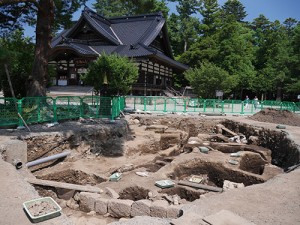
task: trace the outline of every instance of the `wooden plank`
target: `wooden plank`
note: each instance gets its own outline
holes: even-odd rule
[[[225,131],[234,136],[236,136],[238,135],[234,132],[230,130],[225,127],[221,127],[221,129]]]
[[[28,182],[35,185],[48,186],[58,188],[62,188],[67,189],[80,191],[87,192],[98,193],[102,193],[103,191],[103,190],[97,187],[80,185],[54,181],[37,179],[28,178],[27,181]]]
[[[246,144],[242,143],[237,143],[231,142],[227,143],[223,142],[212,142],[209,144],[217,146],[246,146]]]
[[[216,192],[222,192],[223,190],[222,188],[216,187],[200,184],[193,183],[188,181],[179,181],[178,184],[180,185],[187,186],[200,189]]]

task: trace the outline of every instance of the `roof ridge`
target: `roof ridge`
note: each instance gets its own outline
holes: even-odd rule
[[[151,17],[155,17],[159,16],[163,18],[164,18],[161,12],[156,12],[158,13],[153,13],[143,14],[135,15],[121,16],[111,17],[108,19],[112,22],[111,20],[114,20],[127,18],[131,19],[132,18],[136,18]]]
[[[88,14],[92,14],[95,18],[96,16],[96,19],[101,20],[101,22],[103,22],[107,24],[107,25],[111,25],[111,21],[107,18],[101,15],[89,8],[90,7],[85,6],[84,10],[82,11],[88,13]]]
[[[107,38],[111,41],[116,44],[120,44],[120,42],[117,38],[106,31],[99,23],[95,21],[95,19],[90,16],[89,13],[85,12],[84,11],[83,15],[86,19],[89,24],[97,31],[99,31],[99,33]],[[99,26],[100,29],[98,29],[96,28],[94,24],[89,21],[92,20]],[[101,33],[100,30],[101,28],[101,32],[102,31]]]

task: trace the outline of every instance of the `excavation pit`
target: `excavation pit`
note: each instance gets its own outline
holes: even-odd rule
[[[271,163],[284,168],[296,164],[299,160],[299,153],[297,148],[284,132],[257,127],[223,119],[207,119],[200,117],[183,118],[168,116],[163,117],[153,116],[138,116],[140,123],[130,127],[131,133],[123,125],[104,127],[108,124],[101,123],[87,126],[81,124],[72,128],[79,129],[51,135],[26,138],[22,139],[28,142],[29,161],[68,150],[73,153],[63,161],[64,169],[60,168],[60,163],[33,173],[40,179],[84,185],[95,185],[104,190],[106,186],[115,190],[119,195],[121,200],[128,200],[137,201],[145,199],[149,201],[149,193],[158,188],[154,185],[156,180],[167,179],[177,182],[182,180],[187,182],[192,175],[201,176],[207,178],[200,184],[222,188],[225,180],[237,183],[242,183],[246,186],[262,183],[279,173],[274,173]],[[216,151],[210,151],[206,154],[193,151],[187,155],[184,151],[185,142],[181,138],[176,150],[178,154],[170,156],[171,148],[162,149],[160,145],[160,134],[145,130],[145,125],[159,124],[168,126],[168,132],[174,131],[187,134],[186,138],[196,137],[200,134],[209,135],[213,132],[215,126],[220,123],[234,132],[244,134],[248,140],[251,135],[257,137],[257,147],[248,145],[237,145],[233,144],[218,148],[218,145],[225,146],[223,141],[216,142],[211,145]],[[159,190],[159,195],[173,196],[177,195],[184,201],[193,202],[208,191],[183,186],[175,185],[175,187]],[[131,164],[133,168],[123,171],[122,179],[117,182],[109,182],[108,179],[112,171],[116,171],[124,165]],[[142,168],[149,172],[149,177],[140,177],[133,173],[137,171],[143,171]],[[239,158],[231,158],[230,153],[243,152]],[[227,162],[231,159],[238,160],[238,165],[232,165]],[[183,157],[191,157],[184,162],[179,160]],[[145,184],[144,188],[136,185],[136,184]],[[268,178],[264,176],[268,169]],[[39,189],[48,189],[39,185]],[[218,153],[218,159],[213,158]],[[203,139],[203,143],[210,142]],[[267,148],[265,152],[261,147]],[[47,173],[51,168],[51,173]],[[80,170],[81,166],[85,169]],[[104,174],[99,176],[95,174]]]
[[[195,159],[190,161],[183,164],[179,165],[175,168],[173,173],[169,174],[170,179],[183,180],[188,180],[191,174],[202,176],[207,176],[207,185],[219,187],[223,187],[224,180],[227,180],[238,183],[242,183],[246,186],[265,182],[263,181],[265,180],[259,177],[254,175],[256,174],[251,175],[250,173],[245,173],[242,171],[236,169],[232,169],[220,163],[206,162],[199,159]]]
[[[176,195],[180,197],[182,199],[184,199],[190,202],[192,202],[195,200],[200,198],[200,195],[207,193],[206,191],[198,190],[193,189],[195,188],[183,187],[177,186],[179,187],[174,187],[166,189],[161,190],[160,193],[170,195],[168,196],[172,196]]]
[[[149,198],[148,197],[148,193],[151,191],[142,187],[136,186],[132,186],[134,187],[130,187],[126,188],[119,193],[120,199],[126,199],[136,201]]]
[[[266,162],[259,154],[249,152],[244,154],[243,155],[241,158],[239,168],[242,170],[257,174],[262,175],[264,171],[265,164],[267,164],[267,160]]]

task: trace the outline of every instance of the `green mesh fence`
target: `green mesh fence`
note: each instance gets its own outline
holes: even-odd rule
[[[300,113],[300,102],[295,103],[295,104],[294,108],[295,106],[295,111],[296,113]]]
[[[108,118],[113,119],[119,115],[121,110],[123,110],[125,106],[125,97],[110,97],[88,96],[82,98],[75,96],[65,96],[56,98],[46,97],[29,97],[18,100],[13,98],[0,98],[0,127],[14,125],[24,126],[24,124],[18,114],[23,118],[26,124],[30,124],[46,122],[57,122],[63,120],[82,118]]]
[[[295,102],[265,101],[261,101],[257,105],[252,101],[246,102],[239,100],[200,99],[198,98],[169,98],[156,96],[146,97],[134,97],[130,96],[124,97],[110,97],[88,96],[82,98],[75,96],[64,96],[55,98],[47,97],[30,97],[21,99],[7,98],[0,98],[0,127],[4,126],[17,125],[22,126],[24,125],[18,114],[21,115],[27,124],[46,122],[57,122],[63,120],[82,118],[108,118],[113,119],[119,116],[120,111],[124,110],[125,106],[135,109],[136,111],[168,113],[174,112],[179,113],[207,113],[244,114],[253,114],[265,108],[274,108],[280,110],[288,110],[296,113],[300,113],[300,102],[294,103]]]
[[[17,110],[18,106],[18,102],[17,99],[11,98],[0,98],[0,122],[1,126],[5,126],[14,125],[19,123],[19,119]]]
[[[157,112],[162,113],[166,112],[187,113],[213,113],[217,114],[221,113],[230,114],[253,114],[265,108],[274,108],[280,110],[288,110],[293,112],[297,112],[297,108],[299,105],[292,102],[266,101],[262,101],[257,104],[253,101],[249,101],[248,104],[246,102],[239,100],[228,100],[210,99],[188,98],[184,98],[180,97],[176,98],[170,98],[153,96],[149,97],[133,96],[126,96],[126,107],[132,108],[138,112],[140,111],[149,112]]]
[[[58,121],[62,120],[79,118],[81,115],[81,108],[85,106],[81,103],[81,99],[80,97],[72,96],[65,96],[63,97],[57,97],[56,100],[55,104],[56,110],[57,119]]]
[[[48,97],[41,97],[37,98],[33,97],[27,97],[29,98],[24,98],[19,101],[19,112],[22,116],[25,121],[29,124],[36,123],[51,121],[53,117],[53,99]]]

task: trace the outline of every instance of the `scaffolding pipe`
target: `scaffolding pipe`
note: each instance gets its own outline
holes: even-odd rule
[[[47,157],[32,161],[27,163],[26,166],[29,167],[37,165],[43,163],[53,160],[65,157],[71,153],[71,151],[65,151],[67,152],[63,152],[58,154],[52,155]]]

